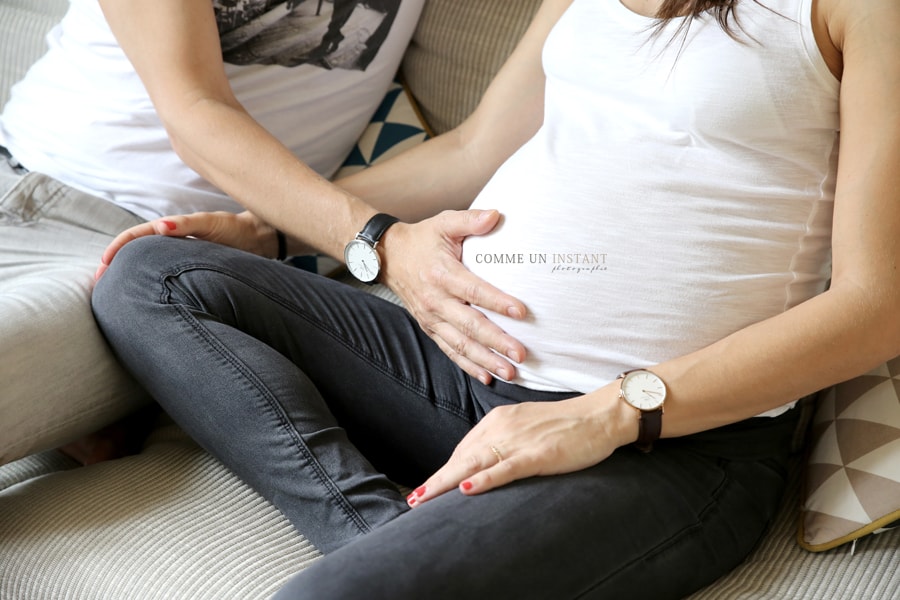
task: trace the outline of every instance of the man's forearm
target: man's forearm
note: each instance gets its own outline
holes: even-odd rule
[[[208,102],[187,112],[173,123],[168,124],[174,147],[182,159],[205,178],[228,194],[262,220],[312,248],[333,256],[340,256],[344,245],[376,211],[354,195],[330,183],[292,155],[289,151],[241,109],[217,102]]]

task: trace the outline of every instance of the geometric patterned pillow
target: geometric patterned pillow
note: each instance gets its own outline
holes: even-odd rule
[[[401,82],[394,81],[357,143],[333,179],[339,179],[383,161],[419,144],[430,137],[430,132],[409,92]]]
[[[803,548],[814,552],[827,550],[900,522],[900,356],[862,376],[834,386],[822,396],[811,426],[811,450],[806,467],[806,490],[799,527],[798,542]]]

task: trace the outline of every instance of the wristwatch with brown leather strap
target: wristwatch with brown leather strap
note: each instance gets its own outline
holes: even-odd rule
[[[662,426],[663,407],[667,392],[665,384],[659,376],[647,369],[635,369],[623,373],[618,376],[620,383],[619,395],[625,402],[639,411],[639,434],[635,446],[643,452],[650,452],[654,442],[660,438]]]

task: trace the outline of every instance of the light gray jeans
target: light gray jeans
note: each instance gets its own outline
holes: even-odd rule
[[[117,233],[143,220],[109,202],[73,189],[39,173],[20,174],[0,157],[0,464],[46,449],[59,446],[110,423],[147,401],[144,393],[119,366],[97,328],[90,309],[93,276],[104,249]]]

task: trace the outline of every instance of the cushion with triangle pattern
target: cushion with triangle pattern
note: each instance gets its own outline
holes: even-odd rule
[[[798,535],[798,544],[810,551],[828,550],[900,522],[900,356],[861,376],[830,388],[822,395],[811,425],[811,447],[806,469],[805,489]]]
[[[389,158],[426,140],[431,135],[411,95],[402,83],[394,81],[367,127],[340,169],[334,179],[345,177]]]

